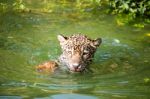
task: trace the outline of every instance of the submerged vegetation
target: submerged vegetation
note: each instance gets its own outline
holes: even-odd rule
[[[25,6],[22,0],[1,0],[0,5],[0,12],[4,12],[3,13],[10,11],[23,11],[25,8]]]
[[[36,5],[37,0],[33,1],[35,0],[31,1],[36,3],[32,4],[30,4],[30,0],[29,1],[23,0],[1,0],[0,5],[0,12],[4,12],[3,13],[11,11],[18,12],[39,12],[52,13],[56,13],[75,12],[87,12],[91,13],[95,15],[99,15],[102,11],[108,14],[115,14],[119,17],[117,17],[117,21],[118,25],[123,25],[127,23],[134,22],[136,23],[140,21],[148,23],[150,23],[150,1],[148,0],[108,0],[63,0],[59,1],[55,0],[39,0],[37,1],[42,3],[39,4],[38,2],[38,6],[37,8],[32,8],[32,6]],[[145,26],[142,24],[134,24],[133,26],[142,28]],[[60,5],[56,5],[57,2]],[[70,7],[73,10],[69,10]],[[68,10],[65,9],[68,8]],[[29,5],[26,5],[27,4]]]

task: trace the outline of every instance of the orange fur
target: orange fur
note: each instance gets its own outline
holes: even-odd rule
[[[37,66],[36,67],[37,70],[41,72],[47,71],[51,72],[55,72],[54,71],[58,66],[58,64],[54,61],[48,61],[44,63]]]

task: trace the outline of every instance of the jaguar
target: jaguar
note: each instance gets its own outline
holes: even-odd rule
[[[65,66],[69,71],[74,72],[82,72],[88,70],[89,63],[90,64],[91,64],[93,57],[94,59],[94,54],[96,51],[96,50],[100,45],[102,41],[102,39],[100,38],[94,39],[96,40],[91,39],[84,35],[80,34],[76,34],[72,35],[67,37],[68,36],[58,35],[57,37],[60,44],[62,50],[62,54],[60,55],[59,60],[58,58],[60,64],[64,64],[62,65]]]

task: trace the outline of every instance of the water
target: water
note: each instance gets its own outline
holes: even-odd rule
[[[44,1],[36,0],[30,1],[25,1],[26,7],[32,9],[30,12],[15,13],[11,12],[0,15],[0,68],[0,99],[60,99],[150,99],[150,61],[149,63],[150,55],[150,29],[150,25],[146,24],[144,28],[138,28],[131,26],[119,26],[116,22],[116,17],[108,15],[103,12],[98,15],[95,15],[88,10],[83,12],[77,7],[71,7],[75,6],[74,3],[68,2],[64,2]],[[57,39],[58,34],[70,35],[76,33],[81,33],[93,38],[101,37],[103,39],[103,43],[97,51],[95,55],[94,61],[90,66],[94,73],[79,74],[57,73],[58,74],[44,73],[39,73],[35,70],[35,66],[39,64],[48,60],[53,60],[57,59],[61,52],[58,40]],[[48,13],[45,12],[43,5],[47,5],[45,8],[49,9]],[[51,11],[49,7],[53,7]]]

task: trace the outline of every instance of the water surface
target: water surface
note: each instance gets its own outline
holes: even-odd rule
[[[150,25],[147,25],[143,28],[137,28],[130,25],[121,26],[116,23],[116,16],[108,15],[103,12],[97,15],[93,13],[89,12],[89,9],[80,12],[78,7],[74,7],[74,3],[68,2],[61,2],[45,1],[41,2],[34,0],[31,2],[30,0],[25,2],[26,6],[32,10],[30,12],[26,12],[18,13],[11,12],[5,13],[0,15],[0,84],[0,99],[32,99],[30,98],[37,99],[149,99],[150,97],[150,35]],[[94,73],[79,74],[57,73],[58,74],[44,73],[39,73],[35,70],[35,66],[39,64],[48,60],[53,60],[57,59],[61,52],[59,44],[57,37],[58,34],[70,35],[75,33],[79,33],[84,34],[94,39],[101,37],[103,41],[101,46],[98,49],[95,55],[94,62],[90,66],[93,72]],[[44,7],[47,3],[48,13],[44,11]],[[52,7],[51,9],[48,7]]]

